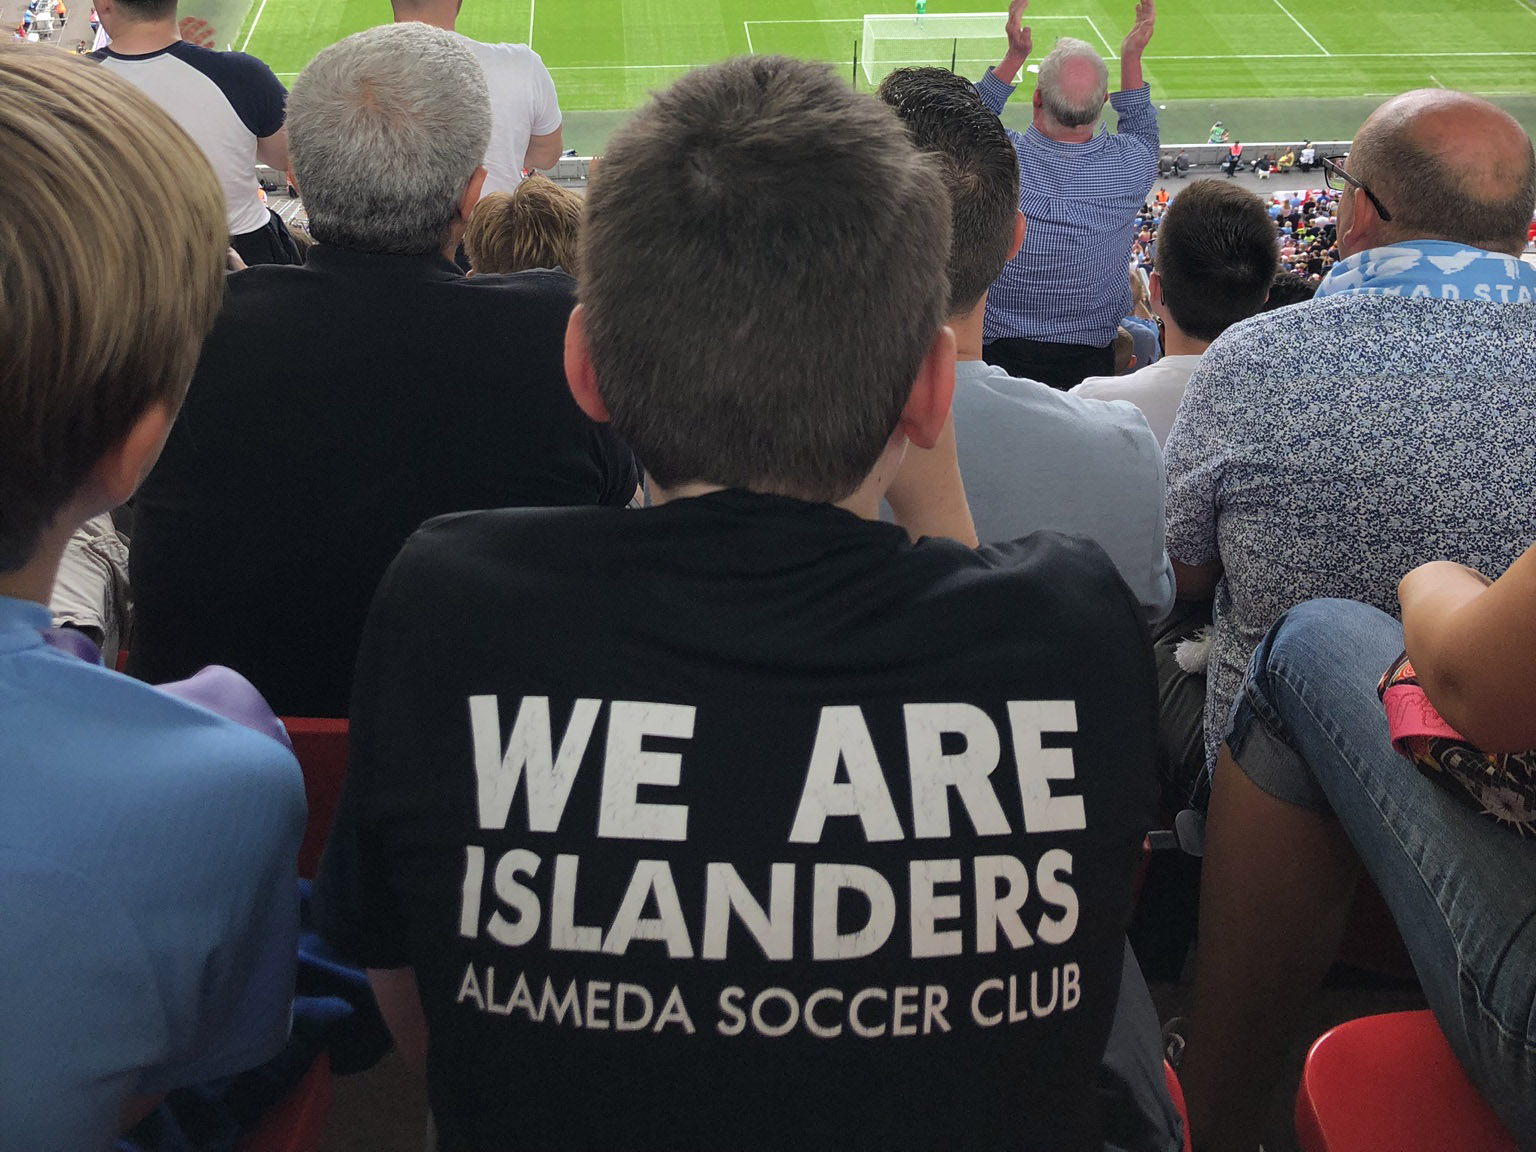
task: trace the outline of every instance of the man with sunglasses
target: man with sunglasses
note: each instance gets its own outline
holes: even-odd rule
[[[1212,345],[1193,376],[1167,440],[1169,540],[1181,597],[1216,596],[1216,627],[1205,719],[1207,763],[1212,765],[1247,658],[1278,615],[1310,596],[1346,596],[1394,608],[1392,575],[1437,554],[1474,552],[1488,563],[1518,555],[1524,532],[1512,533],[1507,556],[1467,514],[1489,501],[1484,525],[1507,525],[1509,506],[1527,507],[1530,478],[1502,467],[1464,492],[1464,462],[1445,443],[1478,444],[1481,458],[1506,459],[1495,447],[1510,437],[1508,459],[1530,459],[1524,425],[1536,412],[1536,271],[1517,260],[1536,190],[1530,140],[1511,117],[1486,101],[1446,90],[1423,90],[1394,98],[1372,115],[1355,140],[1353,156],[1328,161],[1329,181],[1340,189],[1336,229],[1342,260],[1323,281],[1303,320],[1294,313],[1265,314],[1234,326]]]

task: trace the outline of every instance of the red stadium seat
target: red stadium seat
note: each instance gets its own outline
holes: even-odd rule
[[[1183,1125],[1183,1135],[1182,1152],[1192,1152],[1192,1143],[1188,1120],[1187,1108],[1177,1076],[1171,1065],[1165,1059],[1164,1064],[1165,1081],[1170,1096]]]
[[[1516,1144],[1461,1068],[1429,1010],[1366,1017],[1342,1024],[1317,1039],[1307,1056],[1296,1101],[1295,1128],[1300,1152],[1441,1152],[1453,1148],[1484,1152],[1516,1152]]]
[[[322,1052],[296,1088],[269,1111],[258,1126],[240,1139],[236,1152],[318,1152],[322,1133],[331,1104],[332,1092],[332,1077],[327,1055]]]
[[[287,730],[303,773],[308,809],[308,820],[299,855],[298,872],[301,877],[314,878],[335,813],[347,765],[348,723],[346,719],[296,717],[286,717],[281,720]]]

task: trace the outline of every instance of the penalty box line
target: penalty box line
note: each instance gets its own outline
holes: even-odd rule
[[[844,18],[761,19],[743,21],[745,35],[749,54],[755,54],[750,28],[754,25],[846,24],[862,26],[863,17]],[[1047,16],[1031,16],[1030,25],[1047,22],[1079,21],[1087,23],[1104,46],[1111,60],[1119,60],[1118,54],[1090,16],[1085,14],[1074,16],[1059,15]],[[996,14],[1006,19],[1006,12]]]

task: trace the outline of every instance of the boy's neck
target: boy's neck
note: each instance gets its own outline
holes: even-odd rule
[[[49,603],[70,532],[53,529],[44,534],[28,562],[22,568],[8,572],[0,572],[0,596],[35,602],[45,606]]]
[[[953,330],[956,343],[956,362],[977,361],[983,360],[983,327],[986,298],[984,294],[980,301],[969,312],[950,317],[947,321],[948,326]]]
[[[885,459],[882,455],[882,461],[858,489],[842,500],[835,502],[835,506],[868,520],[880,520],[880,502],[885,489],[889,486],[891,476],[886,474]],[[657,484],[652,480],[647,489],[650,507],[657,507],[670,502],[693,498],[725,490],[725,486],[704,482],[688,482],[668,488]]]

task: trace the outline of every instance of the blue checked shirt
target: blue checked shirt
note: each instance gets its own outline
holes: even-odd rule
[[[1059,143],[1048,138],[1032,125],[1023,133],[1008,130],[1018,156],[1021,180],[1020,207],[1026,219],[1025,242],[988,291],[984,321],[983,341],[1010,338],[1105,347],[1113,341],[1118,324],[1132,310],[1127,270],[1137,213],[1156,180],[1159,137],[1148,85],[1137,90],[1112,93],[1108,100],[1119,116],[1118,133],[1101,131],[1086,143]],[[986,106],[998,115],[1016,88],[997,79],[989,69],[976,87]]]

